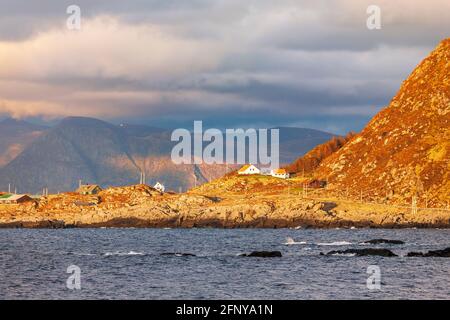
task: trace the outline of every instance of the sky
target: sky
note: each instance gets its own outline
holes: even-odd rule
[[[117,123],[123,122],[168,127],[190,126],[194,120],[203,120],[207,126],[220,128],[292,126],[313,128],[342,134],[351,130],[358,131],[382,108],[387,105],[415,66],[442,40],[450,36],[450,1],[374,0],[145,0],[0,0],[0,118],[11,117],[51,123],[68,116],[90,116]],[[381,30],[369,30],[366,25],[368,6],[374,4],[381,8]],[[72,30],[67,27],[67,7],[74,4],[81,8],[81,30]]]

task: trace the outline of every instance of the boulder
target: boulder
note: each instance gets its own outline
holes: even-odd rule
[[[449,247],[442,250],[433,250],[426,252],[428,253],[418,252],[410,252],[406,255],[409,257],[450,257],[450,247]]]
[[[353,254],[357,256],[377,256],[390,257],[394,257],[398,256],[391,251],[387,249],[373,248],[365,248],[363,249],[356,249],[338,250],[334,250],[327,253],[326,255],[337,255],[341,254],[344,255]],[[321,255],[325,255],[322,252]]]
[[[256,257],[267,258],[278,257],[282,257],[282,253],[279,251],[254,251],[249,254],[243,254],[240,256],[251,257]]]
[[[365,244],[404,244],[404,242],[400,240],[395,240],[383,239],[379,238],[381,239],[374,239],[362,242]]]

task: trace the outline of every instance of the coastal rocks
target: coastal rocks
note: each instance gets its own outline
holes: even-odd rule
[[[58,229],[71,228],[75,226],[67,224],[63,221],[59,220],[39,220],[37,221],[18,221],[7,223],[2,223],[0,224],[0,228],[32,228],[53,229]]]
[[[285,228],[301,226],[303,228],[358,228],[371,227],[396,228],[400,227],[417,228],[433,227],[448,228],[450,224],[447,212],[431,212],[421,211],[416,215],[409,215],[396,208],[389,210],[384,206],[366,205],[335,201],[324,201],[302,198],[295,194],[285,194],[281,195],[255,193],[252,197],[229,194],[219,191],[214,194],[198,194],[194,193],[176,194],[161,194],[147,186],[140,185],[128,187],[108,189],[95,196],[66,193],[45,197],[40,200],[38,208],[31,209],[22,205],[0,206],[0,227],[40,228],[51,227],[47,220],[62,222],[77,227],[116,227],[159,228],[166,227],[179,228],[206,227],[221,228]],[[400,244],[399,240],[373,239],[365,243],[375,245],[384,244],[389,245]]]
[[[278,257],[282,257],[282,253],[279,251],[254,251],[249,254],[242,254],[239,256],[248,257],[254,257],[269,258]]]
[[[371,248],[366,248],[364,249],[356,249],[338,250],[334,250],[327,253],[326,255],[346,255],[365,256],[375,256],[390,257],[394,257],[398,256],[391,251],[387,249]],[[325,255],[324,253],[320,253],[320,255]]]
[[[364,244],[404,244],[404,242],[400,240],[395,240],[383,239],[379,238],[381,239],[374,239],[362,242]]]
[[[449,247],[442,250],[433,250],[426,252],[428,253],[418,252],[409,252],[407,255],[407,257],[450,257],[450,247]]]
[[[212,203],[217,202],[217,199],[212,199],[212,197],[208,197],[199,195],[187,195],[187,194],[179,197],[178,202],[183,205],[197,206],[201,206],[208,205]]]

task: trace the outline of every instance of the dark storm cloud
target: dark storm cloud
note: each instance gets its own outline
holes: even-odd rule
[[[445,0],[435,0],[419,3],[403,0],[394,1],[380,0],[383,26],[381,30],[369,31],[366,26],[368,0],[303,1],[299,0],[192,0],[114,1],[108,0],[50,1],[0,0],[0,58],[3,64],[0,68],[0,114],[21,117],[46,117],[55,118],[71,115],[83,115],[142,122],[159,122],[164,125],[187,123],[192,120],[204,120],[222,126],[231,124],[265,126],[286,124],[328,128],[342,133],[349,129],[357,129],[392,98],[401,83],[428,52],[443,38],[448,37],[450,4]],[[65,28],[67,6],[76,3],[82,9],[82,31],[73,33]]]

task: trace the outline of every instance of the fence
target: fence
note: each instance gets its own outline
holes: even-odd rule
[[[412,196],[410,202],[403,204],[393,203],[389,203],[389,197],[386,191],[384,199],[379,196],[379,192],[373,193],[374,190],[379,191],[379,188],[360,190],[356,195],[354,191],[352,195],[347,188],[345,191],[333,189],[331,190],[327,188],[310,188],[304,183],[301,194],[303,198],[319,200],[324,200],[332,198],[336,198],[349,203],[353,203],[357,202],[363,204],[374,204],[390,208],[407,209],[411,210],[411,214],[415,214],[419,211],[431,211],[448,212],[450,217],[450,211],[449,202],[441,203],[437,206],[433,207],[428,207],[429,201],[425,196],[424,202],[425,206],[423,207],[419,206],[419,204],[417,196]]]

